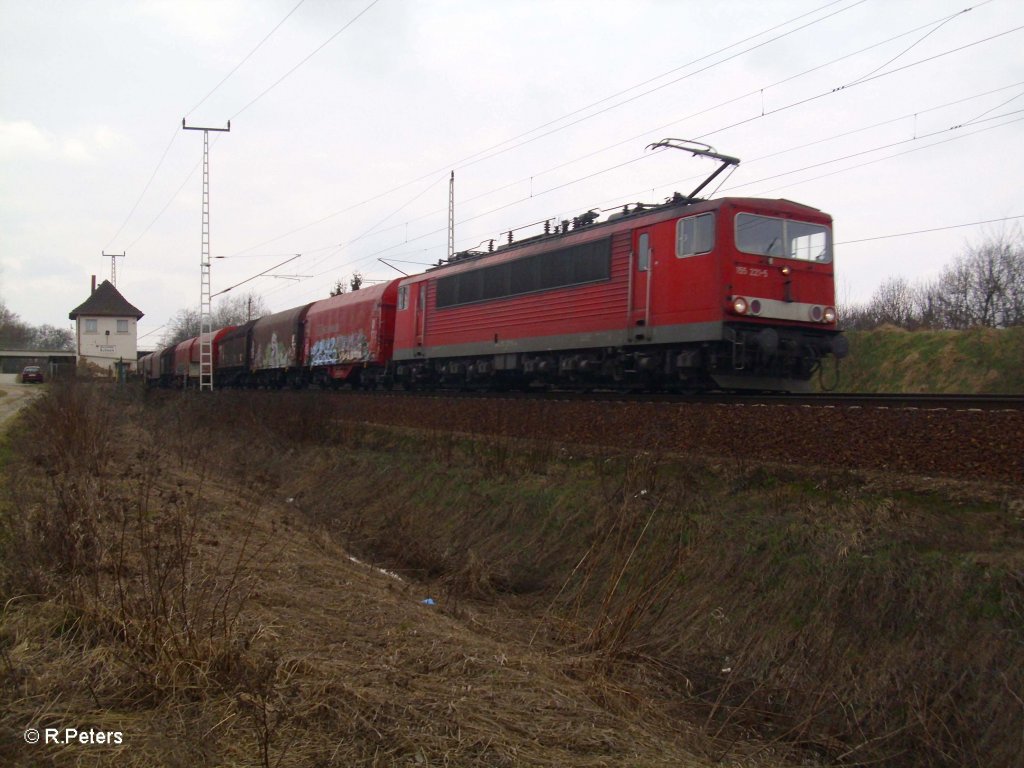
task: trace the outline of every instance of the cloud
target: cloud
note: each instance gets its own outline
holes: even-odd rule
[[[96,162],[96,158],[84,142],[78,139],[73,138],[62,141],[62,157],[76,163],[87,163],[91,164]]]
[[[99,154],[118,148],[126,141],[125,137],[106,126],[98,126],[79,135],[58,137],[26,120],[0,121],[0,161],[26,157],[69,161],[73,164],[92,164],[99,161]]]
[[[224,0],[212,3],[181,2],[181,0],[150,0],[136,8],[136,14],[155,21],[173,34],[191,41],[206,44],[219,43],[234,36],[239,26],[247,19],[246,4],[237,0]]]
[[[54,145],[54,139],[28,121],[20,120],[11,122],[5,121],[0,121],[0,159],[7,159],[27,154],[39,156],[52,153]]]

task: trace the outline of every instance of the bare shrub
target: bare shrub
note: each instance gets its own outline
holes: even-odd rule
[[[120,648],[115,660],[128,676],[111,675],[108,694],[142,701],[229,682],[244,650],[244,638],[239,636],[239,618],[252,588],[253,561],[262,554],[263,546],[252,542],[248,533],[239,540],[224,544],[212,558],[202,542],[211,506],[203,491],[203,474],[193,486],[166,476],[167,458],[151,434],[128,444],[115,439],[125,424],[112,407],[109,391],[80,384],[56,387],[36,405],[28,420],[35,438],[29,462],[11,470],[17,480],[9,489],[12,504],[23,513],[7,519],[4,578],[9,592],[28,590],[53,597],[67,607],[72,634],[88,647],[112,641]],[[169,422],[159,437],[183,453],[181,445],[202,437],[175,434],[192,430],[195,421],[187,415]],[[33,481],[34,467],[45,466],[45,482]],[[260,509],[256,494],[248,501],[250,518]]]

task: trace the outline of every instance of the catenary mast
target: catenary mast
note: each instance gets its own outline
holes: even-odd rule
[[[230,120],[225,128],[216,128],[187,126],[184,117],[181,124],[184,130],[202,130],[204,139],[203,163],[202,233],[200,317],[200,374],[199,385],[200,391],[213,389],[212,321],[211,302],[210,267],[209,204],[209,131],[230,132]]]

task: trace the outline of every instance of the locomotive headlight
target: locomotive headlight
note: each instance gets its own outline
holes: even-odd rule
[[[791,268],[787,265],[780,268],[782,269],[780,270],[782,275],[787,276],[791,273]]]
[[[827,307],[824,309],[823,320],[826,323],[831,323],[835,322],[836,318],[836,311],[834,307]]]
[[[732,306],[734,312],[741,315],[746,313],[748,306],[747,300],[742,297],[736,297],[733,299]]]

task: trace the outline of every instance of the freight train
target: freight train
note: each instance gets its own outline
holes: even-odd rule
[[[608,388],[678,391],[727,390],[806,391],[825,362],[845,357],[849,345],[837,326],[831,216],[817,209],[787,200],[732,197],[709,200],[677,195],[663,204],[626,206],[602,220],[594,211],[553,226],[547,221],[541,234],[481,251],[462,252],[426,271],[282,311],[238,326],[218,329],[212,337],[214,386],[273,387],[333,386],[496,389],[537,387]],[[199,379],[199,341],[191,339],[141,358],[140,370],[150,385],[194,387]]]

